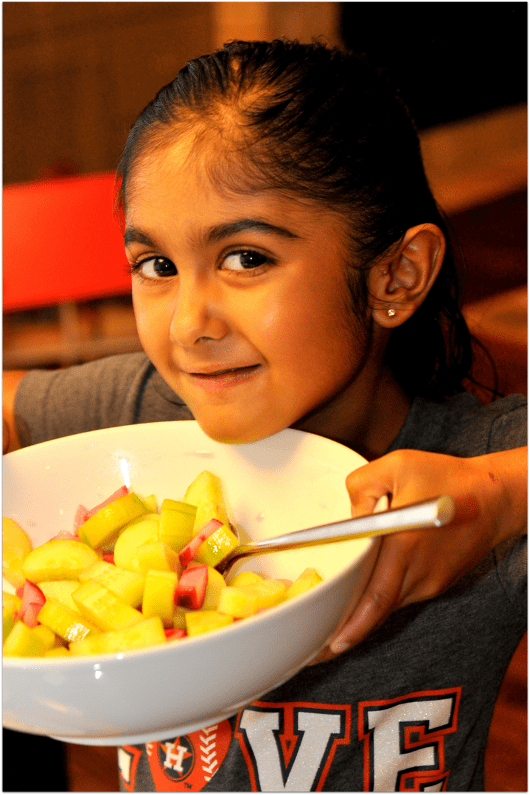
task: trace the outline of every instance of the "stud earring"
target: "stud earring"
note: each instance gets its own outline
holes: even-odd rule
[[[395,315],[395,310],[393,309],[389,309],[388,308],[387,313],[389,317],[394,317]]]

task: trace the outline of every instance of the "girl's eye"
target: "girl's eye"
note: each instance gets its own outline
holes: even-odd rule
[[[267,264],[271,264],[271,260],[263,254],[254,250],[240,250],[231,252],[223,259],[223,268],[228,270],[237,271],[241,271],[255,269]]]
[[[133,269],[133,271],[138,273],[146,279],[160,279],[158,278],[177,275],[177,270],[174,264],[168,259],[164,257],[151,257],[142,260],[136,263]]]

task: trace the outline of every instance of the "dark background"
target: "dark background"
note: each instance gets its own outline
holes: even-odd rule
[[[342,3],[342,38],[347,48],[365,53],[371,60],[388,68],[401,89],[403,99],[409,107],[419,129],[423,129],[502,107],[527,102],[527,4],[523,2],[423,2],[416,3],[386,2]]]

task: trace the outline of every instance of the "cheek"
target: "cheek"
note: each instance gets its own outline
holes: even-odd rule
[[[133,288],[133,306],[136,325],[139,337],[142,344],[145,349],[156,347],[160,345],[163,339],[168,336],[167,322],[164,321],[164,314],[157,302],[152,302],[141,296]]]
[[[356,336],[353,329],[354,320],[346,307],[343,294],[329,284],[322,285],[322,289],[298,290],[291,291],[281,300],[271,302],[260,318],[262,337],[268,350],[275,355],[277,361],[282,362],[298,371],[309,367],[312,371],[336,367],[338,362],[350,362],[356,347]]]

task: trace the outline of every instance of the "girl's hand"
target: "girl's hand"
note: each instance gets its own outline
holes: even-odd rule
[[[3,431],[2,435],[3,449],[3,454],[8,453],[10,446],[10,439],[11,435],[8,421],[7,421],[6,417],[3,417]]]
[[[3,431],[2,435],[3,447],[3,454],[7,453],[20,448],[21,446],[16,427],[15,416],[15,399],[19,383],[27,371],[3,371],[3,396]]]
[[[521,448],[472,458],[462,458],[410,450],[395,451],[362,467],[349,475],[347,481],[354,516],[372,513],[379,498],[386,494],[390,495],[392,508],[446,494],[450,495],[455,503],[455,517],[449,525],[439,528],[411,531],[383,537],[372,575],[356,607],[337,630],[328,647],[314,662],[330,659],[358,643],[384,622],[391,612],[406,605],[431,598],[443,592],[474,566],[501,541],[526,533],[527,467],[527,448]]]

